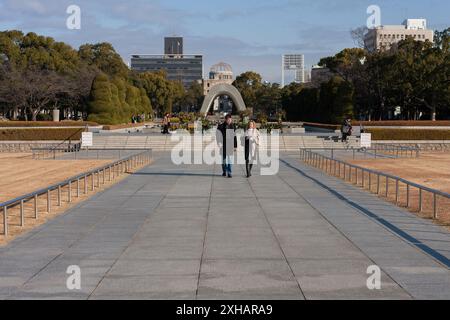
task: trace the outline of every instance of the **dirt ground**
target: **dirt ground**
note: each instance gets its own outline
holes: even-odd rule
[[[68,178],[112,162],[112,159],[106,160],[33,160],[30,154],[24,154],[0,153],[0,203],[62,181]],[[96,175],[94,181],[94,188],[92,192],[92,177],[87,177],[86,184],[87,193],[85,193],[84,179],[80,180],[79,185],[73,183],[69,194],[69,186],[61,188],[61,205],[58,205],[58,190],[50,191],[51,209],[48,213],[47,204],[47,194],[41,195],[37,198],[38,218],[35,217],[35,201],[31,200],[24,203],[24,226],[21,226],[21,216],[20,205],[8,208],[8,223],[9,233],[7,237],[2,234],[4,229],[3,212],[0,212],[0,246],[4,245],[20,235],[25,233],[64,212],[78,203],[107,188],[128,176],[131,171],[121,175],[113,174],[110,182],[108,175]],[[71,193],[71,201],[68,200]]]
[[[435,189],[450,193],[450,153],[442,153],[444,152],[434,153],[429,152],[425,153],[421,153],[419,158],[395,159],[357,160],[350,160],[349,162],[357,165],[392,174],[422,185]]]
[[[17,197],[62,181],[66,179],[81,173],[101,166],[113,160],[32,160],[31,154],[21,153],[0,153],[0,202],[2,202]]]
[[[450,153],[438,152],[422,152],[419,158],[385,159],[355,160],[347,160],[351,163],[363,167],[372,169],[397,176],[427,187],[450,193]],[[428,192],[423,192],[423,210],[419,213],[419,191],[414,188],[410,188],[409,193],[409,209],[428,219],[433,217],[433,195]],[[450,225],[450,199],[438,196],[437,199],[437,208],[438,217],[437,222],[449,227]],[[407,189],[405,185],[400,182],[399,189],[399,205],[406,207],[407,199]],[[388,200],[395,201],[395,181],[389,181],[389,191]],[[385,182],[383,178],[380,194],[385,196]],[[368,179],[366,176],[365,183],[366,189],[368,184]],[[370,190],[374,192],[374,186]]]

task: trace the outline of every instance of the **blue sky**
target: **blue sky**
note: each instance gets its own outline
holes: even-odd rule
[[[221,61],[229,62],[233,67],[235,74],[248,70],[254,70],[262,74],[265,80],[279,82],[281,77],[280,65],[282,53],[304,53],[307,66],[315,65],[321,57],[332,55],[344,48],[354,46],[350,33],[350,29],[365,25],[368,16],[365,9],[373,3],[381,7],[381,24],[399,24],[406,18],[427,18],[429,28],[442,30],[450,25],[450,0],[317,0],[313,1],[299,0],[230,0],[226,1],[212,0],[166,0],[162,1],[148,0],[98,0],[94,1],[76,0],[0,0],[0,30],[15,29],[47,35],[68,43],[77,48],[82,43],[111,42],[127,63],[131,53],[163,53],[163,37],[169,35],[182,35],[185,39],[185,53],[200,53],[205,55],[204,65],[206,72],[212,64]],[[67,30],[66,25],[66,8],[73,3],[80,6],[82,15],[81,30]]]

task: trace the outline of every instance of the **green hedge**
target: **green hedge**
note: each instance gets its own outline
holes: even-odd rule
[[[450,140],[450,130],[443,130],[435,129],[437,130],[419,129],[387,129],[375,128],[366,129],[366,133],[367,132],[372,134],[372,140]]]
[[[329,124],[315,123],[307,122],[303,122],[303,125],[306,126],[318,128],[323,129],[335,130],[339,130],[341,126],[342,125]]]
[[[355,120],[354,123],[355,125],[359,125],[360,123],[364,126],[401,126],[432,126],[436,127],[443,126],[450,126],[450,121],[444,120],[433,121],[429,120],[419,120],[415,121],[409,120],[410,121],[405,120],[401,120],[381,121],[362,121],[360,122]]]
[[[79,126],[77,127],[89,125],[92,126],[98,126],[98,124],[94,122],[78,121],[63,121],[59,122],[47,121],[0,121],[0,128],[11,127],[66,127]]]
[[[69,136],[71,140],[81,140],[81,133],[85,129],[75,128],[36,128],[30,129],[26,128],[24,129],[0,129],[0,141],[29,141],[52,140],[61,141],[69,138]]]
[[[359,126],[360,124],[366,127],[389,126],[405,127],[412,126],[431,126],[435,127],[446,126],[450,126],[450,121],[445,120],[435,121],[426,120],[414,121],[399,120],[383,121],[361,121],[353,120],[352,122],[353,126]],[[325,129],[336,130],[340,129],[341,125],[337,124],[327,124],[319,123],[303,122],[304,125],[307,126]]]

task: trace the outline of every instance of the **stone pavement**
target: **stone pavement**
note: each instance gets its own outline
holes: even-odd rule
[[[168,154],[157,154],[154,163],[45,224],[0,249],[0,299],[412,299],[450,299],[450,233],[368,193],[299,163],[294,156],[283,154],[279,174],[275,176],[259,176],[257,168],[252,179],[245,179],[242,166],[236,166],[234,179],[222,178],[220,166],[193,165],[177,167],[171,164]],[[71,264],[81,267],[81,290],[68,291],[66,270]],[[380,290],[369,290],[366,285],[367,267],[377,265],[382,269]]]

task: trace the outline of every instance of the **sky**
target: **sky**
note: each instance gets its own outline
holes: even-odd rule
[[[176,35],[184,37],[184,53],[203,54],[205,75],[213,64],[223,61],[232,65],[235,75],[250,70],[260,73],[267,82],[281,82],[281,55],[288,53],[304,53],[307,69],[324,57],[333,55],[345,48],[356,46],[350,35],[350,30],[365,25],[369,16],[366,12],[369,5],[378,5],[381,10],[381,25],[401,24],[405,18],[427,18],[428,28],[442,30],[450,26],[450,0],[444,0],[294,0],[141,0],[0,0],[0,30],[19,29],[26,33],[31,32],[53,37],[57,40],[66,42],[76,48],[85,43],[110,42],[127,64],[131,54],[163,54],[163,37]],[[66,12],[69,5],[78,5],[81,10],[81,29],[69,30],[66,26],[66,21],[69,16]]]

